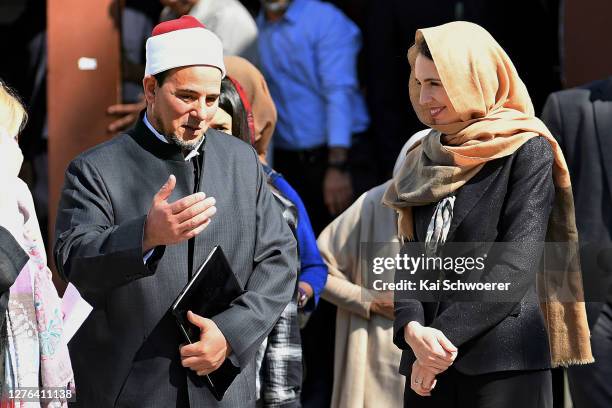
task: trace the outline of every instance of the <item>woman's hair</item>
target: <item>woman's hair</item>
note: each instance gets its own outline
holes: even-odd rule
[[[420,38],[417,42],[416,45],[418,52],[429,59],[433,61],[433,58],[430,50],[427,43],[424,38]]]
[[[232,119],[232,135],[250,144],[252,143],[252,139],[247,110],[244,104],[239,91],[233,81],[228,77],[224,77],[221,83],[221,92],[219,102],[219,107],[229,114]]]
[[[27,121],[27,113],[17,94],[0,79],[0,130],[5,130],[10,137],[16,137],[23,129]]]

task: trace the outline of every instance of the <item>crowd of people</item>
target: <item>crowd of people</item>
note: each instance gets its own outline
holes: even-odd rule
[[[54,230],[53,255],[59,278],[70,285],[62,297],[53,285],[44,247],[45,209],[45,106],[39,101],[44,83],[44,26],[30,40],[34,83],[10,81],[20,75],[13,66],[0,83],[0,176],[8,190],[0,201],[1,326],[0,373],[2,399],[7,400],[24,387],[70,390],[40,406],[111,407],[303,407],[307,408],[450,407],[563,407],[565,371],[574,407],[612,407],[612,287],[610,280],[612,154],[605,142],[612,116],[610,79],[561,92],[555,35],[558,1],[529,2],[541,34],[537,40],[523,41],[520,33],[504,31],[508,23],[493,2],[448,0],[431,5],[395,0],[351,2],[314,0],[162,0],[158,2],[127,1],[122,15],[123,103],[109,107],[109,140],[77,156],[67,168]],[[455,243],[477,243],[489,255],[484,282],[510,282],[510,301],[424,301],[403,290],[377,292],[368,284],[366,243],[384,243],[391,249],[422,243],[429,258],[438,256]],[[217,245],[222,248],[243,291],[222,312],[206,317],[189,311],[185,317],[199,334],[197,342],[186,344],[171,312],[172,302]],[[553,266],[546,261],[545,242],[579,250],[556,251]],[[32,13],[32,2],[13,9],[15,23]],[[22,173],[34,195],[18,176],[25,155],[30,170]],[[514,244],[496,253],[494,243]],[[404,279],[400,269],[386,279]]]

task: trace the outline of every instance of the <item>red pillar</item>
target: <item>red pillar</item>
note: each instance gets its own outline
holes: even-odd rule
[[[110,138],[106,131],[109,120],[105,113],[107,106],[120,102],[120,25],[119,12],[121,8],[119,0],[48,0],[48,119],[49,187],[49,220],[50,242],[54,242],[54,228],[57,209],[66,167],[73,158],[85,150]],[[47,250],[51,251],[52,243]]]

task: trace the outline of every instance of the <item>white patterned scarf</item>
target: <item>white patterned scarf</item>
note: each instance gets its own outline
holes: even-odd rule
[[[456,196],[450,196],[439,201],[428,226],[425,242],[425,249],[428,257],[434,257],[438,254],[438,249],[445,244],[452,221],[454,207]]]

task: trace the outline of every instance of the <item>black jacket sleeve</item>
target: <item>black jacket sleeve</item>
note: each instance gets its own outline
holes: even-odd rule
[[[396,290],[394,293],[394,310],[395,314],[393,332],[393,341],[396,346],[403,350],[407,350],[410,348],[405,340],[404,333],[404,327],[412,321],[416,321],[425,326],[423,304],[418,300],[409,297],[411,292],[400,290]],[[398,270],[395,274],[394,282],[399,282],[404,279],[403,274],[410,273],[403,270]],[[407,279],[410,280],[409,276]]]
[[[103,180],[96,168],[83,159],[77,159],[70,164],[66,172],[64,188],[61,195],[56,222],[56,239],[54,254],[57,267],[61,276],[75,284],[84,295],[98,295],[142,277],[152,275],[163,250],[156,250],[145,266],[142,245],[146,213],[117,226],[115,222],[112,204]]]

